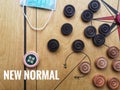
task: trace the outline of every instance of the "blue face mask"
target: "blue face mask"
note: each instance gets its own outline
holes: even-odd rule
[[[56,0],[20,0],[20,4],[23,6],[35,7],[49,10],[55,10],[56,8]]]

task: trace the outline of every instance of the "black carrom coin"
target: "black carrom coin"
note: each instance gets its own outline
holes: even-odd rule
[[[81,16],[82,20],[85,22],[90,22],[93,18],[93,12],[90,10],[87,10],[83,11],[83,12]]]
[[[111,30],[111,29],[110,25],[106,24],[102,24],[99,28],[99,33],[105,35],[103,36],[108,36],[110,34]]]
[[[54,52],[58,50],[59,46],[59,42],[55,39],[51,39],[50,41],[49,39],[48,46],[47,44],[49,51]]]
[[[66,36],[70,35],[72,32],[73,28],[71,24],[67,23],[66,23],[62,25],[61,29],[61,33]]]
[[[81,40],[75,40],[72,45],[72,50],[77,53],[81,52],[84,48],[85,46],[83,41]]]
[[[73,5],[66,5],[64,8],[64,15],[68,18],[69,18],[73,16],[74,16],[75,12],[75,9]]]
[[[97,12],[100,8],[101,6],[98,0],[93,0],[89,3],[88,8],[93,12]]]
[[[105,43],[105,39],[104,35],[100,34],[96,35],[95,35],[92,40],[93,40],[93,44],[96,46],[101,46]]]
[[[89,38],[93,38],[96,34],[96,28],[93,26],[87,26],[89,27],[85,28],[84,33],[85,37]]]

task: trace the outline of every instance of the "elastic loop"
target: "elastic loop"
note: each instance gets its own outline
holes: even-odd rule
[[[31,29],[36,30],[37,30],[41,31],[45,29],[49,22],[53,14],[54,10],[51,11],[46,22],[45,23],[41,28],[37,28],[32,25],[29,18],[25,13],[24,11],[25,3],[24,1],[23,6],[23,14],[25,17]],[[26,1],[27,0],[25,0],[25,1]]]

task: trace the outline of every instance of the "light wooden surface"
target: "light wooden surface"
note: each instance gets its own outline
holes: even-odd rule
[[[107,47],[104,46],[100,47],[95,47],[92,42],[92,41],[84,37],[83,32],[84,28],[91,24],[82,22],[80,17],[83,10],[87,9],[88,4],[90,0],[57,0],[57,8],[52,17],[49,24],[48,25],[44,31],[37,31],[37,32],[31,29],[27,23],[27,51],[35,51],[39,54],[40,58],[40,63],[37,68],[33,69],[36,70],[58,70],[59,72],[59,76],[60,80],[58,81],[48,81],[41,80],[35,81],[28,80],[27,83],[27,90],[54,90],[54,89],[63,78],[65,78],[68,73],[81,61],[84,56],[83,54],[75,54],[71,55],[68,61],[68,68],[66,69],[63,68],[63,65],[66,58],[72,51],[71,49],[71,45],[74,40],[79,39],[83,40],[85,44],[85,47],[84,52],[87,53],[92,61],[92,65],[91,63],[92,68],[91,73],[86,76],[85,77],[78,80],[79,79],[74,79],[75,74],[76,75],[81,75],[78,71],[77,67],[59,86],[56,90],[109,90],[106,85],[103,89],[98,89],[94,87],[92,83],[92,79],[95,74],[103,74],[106,78],[107,79],[110,77],[115,76],[119,78],[120,79],[119,75],[120,75],[119,73],[115,73],[111,68],[111,64],[112,60],[106,56],[106,53]],[[5,70],[9,70],[13,69],[18,70],[24,70],[24,66],[22,60],[24,53],[24,27],[22,9],[19,5],[19,0],[0,0],[0,39],[0,73],[0,90],[24,90],[24,82],[22,78],[20,81],[7,81],[3,80],[3,71]],[[46,17],[48,16],[50,12],[49,11],[32,8],[27,8],[27,14],[32,22],[33,26],[41,27],[44,23],[46,21]],[[99,70],[95,68],[94,62],[96,58],[100,57],[103,56],[107,58],[109,63],[108,67],[104,70]],[[70,19],[65,18],[63,14],[63,9],[66,4],[71,4],[75,6],[76,11],[75,16]],[[106,44],[110,46],[116,46],[120,49],[120,42],[119,40],[117,31],[116,31],[109,36],[108,36],[106,40]],[[51,39],[55,39],[59,40],[60,46],[59,50],[55,53],[52,53],[47,50],[47,42]],[[74,29],[72,34],[70,36],[66,37],[61,34],[60,29],[63,23],[70,23],[72,24]],[[99,12],[98,12],[93,16],[96,17],[108,16],[110,15],[106,8],[101,3],[101,8]],[[105,0],[105,1],[110,3],[113,7],[117,7],[117,4],[118,0]],[[101,22],[93,21],[93,25],[97,28],[104,22]],[[86,61],[89,58],[85,58]],[[119,61],[120,57],[116,59],[118,59]],[[36,16],[37,18],[37,23],[36,20]]]
[[[6,70],[22,70],[23,72],[23,66],[24,66],[22,62],[23,56],[24,55],[23,46],[24,45],[23,42],[24,42],[23,39],[24,36],[22,35],[24,34],[23,29],[23,17],[21,12],[22,12],[21,8],[19,6],[19,2],[16,0],[17,1],[7,0],[0,0],[0,9],[1,7],[0,16],[0,39],[1,37],[0,41],[1,45],[0,43],[0,90],[22,90],[23,88],[23,79],[22,79],[19,81],[7,81],[3,80],[3,71]],[[18,88],[19,87],[21,88]]]

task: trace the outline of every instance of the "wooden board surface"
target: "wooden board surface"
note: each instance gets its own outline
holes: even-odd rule
[[[27,39],[26,50],[29,51],[35,51],[39,54],[40,58],[40,63],[36,68],[32,69],[33,70],[58,70],[60,80],[59,81],[51,80],[50,81],[46,80],[37,80],[39,81],[33,80],[28,80],[26,84],[27,88],[27,90],[54,90],[57,85],[69,74],[70,75],[55,89],[58,90],[109,90],[106,86],[101,89],[102,88],[98,89],[97,88],[93,86],[92,81],[93,76],[97,74],[103,74],[106,78],[107,79],[113,76],[115,76],[119,78],[120,73],[118,73],[114,72],[111,68],[111,63],[112,61],[106,54],[107,47],[103,45],[102,47],[95,47],[92,42],[92,41],[84,37],[84,36],[83,32],[86,27],[92,23],[84,23],[81,19],[81,14],[87,7],[90,0],[57,0],[57,7],[48,25],[44,30],[45,31],[35,31],[30,28],[28,23],[26,27],[27,33],[26,41]],[[24,70],[24,66],[22,61],[24,53],[24,17],[22,13],[22,9],[19,4],[19,0],[14,1],[12,0],[0,0],[0,9],[1,7],[0,16],[0,49],[0,90],[24,90],[24,81],[22,77],[22,79],[17,81],[13,80],[14,81],[4,80],[3,78],[3,74],[4,70]],[[85,45],[85,47],[84,51],[90,58],[92,62],[91,63],[91,73],[80,79],[75,79],[74,76],[78,76],[81,75],[78,70],[77,67],[71,72],[71,70],[83,59],[85,55],[81,53],[77,54],[75,53],[71,55],[67,63],[68,67],[65,70],[63,65],[65,62],[66,57],[72,52],[71,46],[73,41],[77,39],[80,39],[84,41]],[[39,9],[27,8],[27,14],[29,17],[33,26],[37,27],[41,27],[45,22],[50,12],[50,11],[43,10]],[[106,38],[106,42],[105,44],[109,46],[116,46],[120,49],[120,43],[117,30],[116,31]],[[101,57],[101,56],[106,57],[108,61],[108,67],[104,70],[99,70],[95,68],[94,62],[96,58]],[[65,5],[70,4],[71,4],[75,6],[76,11],[74,17],[67,19],[63,14],[63,9]],[[59,49],[56,53],[52,53],[48,51],[47,46],[47,42],[51,39],[56,39],[58,40],[60,44],[60,48]],[[74,29],[72,34],[71,35],[66,37],[61,34],[60,30],[61,26],[65,23],[70,23],[72,24]],[[94,17],[110,16],[110,14],[106,9],[102,3],[101,2],[101,7],[100,11],[95,14]],[[117,6],[118,0],[106,0],[106,2],[109,2],[112,6],[117,8]],[[104,22],[93,21],[93,25],[97,28]],[[116,59],[120,61],[120,57]],[[88,61],[88,57],[84,59]],[[31,70],[31,69],[26,68],[28,69],[26,70]]]
[[[19,2],[17,1],[12,2],[12,0],[6,0],[8,1],[2,0],[0,2],[1,11],[0,12],[0,39],[1,37],[0,42],[1,42],[0,49],[0,90],[16,90],[17,87],[17,90],[19,90],[23,89],[23,79],[22,79],[19,81],[14,81],[16,80],[10,81],[5,81],[3,77],[3,74],[4,70],[21,70],[23,71],[24,66],[22,62],[21,61],[23,57],[24,53],[23,42],[24,42],[23,37],[24,37],[23,26],[23,17],[21,13],[22,11],[20,7],[18,6],[19,4]],[[19,87],[21,88],[18,88]]]

